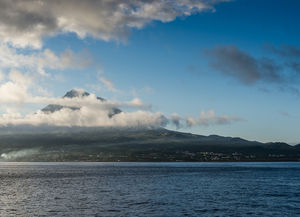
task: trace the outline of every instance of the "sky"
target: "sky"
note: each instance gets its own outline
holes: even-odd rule
[[[300,2],[296,0],[180,0],[176,1],[162,0],[104,0],[100,1],[90,0],[85,1],[69,0],[38,1],[0,0],[0,126],[18,125],[109,126],[137,126],[165,127],[169,129],[205,135],[213,134],[237,137],[265,142],[280,141],[295,144],[300,143],[299,131],[300,113],[300,40],[299,15]],[[73,111],[67,108],[53,114],[46,114],[39,110],[51,103],[67,106],[79,106],[81,110]],[[74,88],[81,93],[85,91],[92,93],[89,97],[80,97],[76,99],[62,99],[62,95]],[[110,118],[106,114],[114,107],[121,108],[123,112]],[[106,98],[106,102],[99,102],[95,96]]]

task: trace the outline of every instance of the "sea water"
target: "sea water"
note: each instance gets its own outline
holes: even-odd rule
[[[173,216],[279,216],[300,216],[300,163],[0,163],[0,216]]]

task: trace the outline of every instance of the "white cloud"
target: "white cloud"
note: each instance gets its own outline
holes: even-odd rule
[[[186,124],[188,127],[197,126],[201,126],[218,125],[229,124],[232,122],[240,121],[244,121],[244,119],[238,117],[225,115],[221,116],[217,116],[214,111],[215,110],[210,110],[208,111],[202,111],[200,112],[200,116],[194,117],[190,116],[186,118]]]
[[[130,107],[145,109],[151,109],[152,105],[151,104],[147,104],[141,101],[139,98],[136,97],[134,98],[130,101],[125,103],[125,106],[126,104],[129,108]]]
[[[9,74],[8,77],[12,82],[20,84],[26,86],[30,85],[32,82],[32,78],[29,76],[25,74],[21,73],[21,72],[14,69],[12,69]]]
[[[181,128],[182,126],[183,128],[183,123],[181,122],[185,119],[183,118],[179,115],[176,113],[175,113],[171,115],[169,119],[170,119],[171,123],[176,126],[177,129]]]
[[[5,80],[6,74],[5,76],[5,72],[4,74],[2,70],[0,70],[0,82],[4,80]]]
[[[28,92],[28,90],[31,84],[32,84],[32,80],[29,76],[25,75],[20,72],[16,70],[11,70],[8,76],[9,80],[6,82],[1,84],[0,87],[0,93],[1,99],[0,97],[0,102],[5,103],[9,102],[18,103],[22,103],[22,102],[29,97]]]
[[[227,0],[178,0],[174,1],[166,0],[145,0],[141,1],[135,0],[87,0],[83,1],[77,0],[53,0],[49,1],[45,0],[30,0],[26,1],[18,0],[0,0],[0,41],[10,44],[17,47],[25,47],[42,48],[42,38],[66,32],[71,32],[76,34],[81,38],[89,36],[107,41],[112,40],[123,40],[128,34],[129,28],[141,28],[153,21],[169,22],[175,19],[179,16],[189,16],[193,14],[208,10],[214,11],[213,6],[219,2],[229,1]]]
[[[21,69],[25,69],[29,71],[37,72],[41,75],[46,75],[45,69],[57,69],[62,70],[68,68],[82,68],[88,65],[92,61],[90,56],[85,53],[81,53],[75,54],[70,50],[66,50],[62,53],[60,55],[56,55],[52,50],[46,49],[36,52],[31,52],[24,54],[20,52],[16,49],[12,47],[2,43],[0,43],[0,68],[6,69],[6,68],[10,69],[12,68]]]
[[[41,111],[37,111],[36,113],[23,116],[17,113],[13,114],[5,114],[0,117],[0,125],[4,126],[11,125],[31,125],[36,126],[43,125],[59,126],[63,126],[98,127],[137,127],[141,126],[148,127],[153,127],[164,126],[167,122],[167,120],[162,113],[154,113],[140,110],[132,112],[123,112],[116,114],[111,118],[108,116],[109,110],[104,107],[96,106],[87,105],[81,106],[80,110],[73,110],[66,108],[60,110],[52,113],[45,113]]]
[[[114,83],[110,80],[104,77],[99,77],[99,79],[105,86],[109,91],[114,92],[118,92],[120,91],[116,89]]]
[[[49,96],[49,93],[42,85],[43,78],[47,77],[49,79],[52,75],[47,73],[47,70],[51,69],[62,70],[69,68],[75,69],[84,67],[89,64],[91,60],[90,56],[85,53],[80,53],[76,54],[69,50],[66,50],[58,55],[48,49],[46,49],[39,51],[30,51],[23,53],[17,49],[2,43],[0,43],[0,94],[1,96],[0,101],[3,103],[14,103],[19,104],[26,103],[29,98],[33,98],[31,93],[37,94],[41,94],[44,96]]]
[[[22,103],[23,99],[26,98],[27,98],[27,87],[23,85],[21,85],[17,83],[12,82],[8,82],[0,86],[0,90],[1,100],[3,102],[18,102]]]
[[[232,122],[244,120],[240,118],[224,116],[217,117],[210,111],[204,115],[203,114],[198,117],[193,118],[189,117],[185,119],[178,116],[173,116],[168,119],[163,113],[139,110],[132,112],[122,112],[111,117],[108,116],[109,112],[107,108],[99,106],[84,105],[78,110],[73,110],[66,108],[60,110],[52,113],[46,113],[39,111],[33,114],[29,114],[22,116],[18,113],[3,114],[0,118],[0,126],[15,125],[30,125],[37,126],[42,125],[61,126],[99,127],[163,127],[169,124],[174,124],[180,128],[181,127],[203,126],[229,124]],[[186,121],[186,124],[185,124],[180,121]]]

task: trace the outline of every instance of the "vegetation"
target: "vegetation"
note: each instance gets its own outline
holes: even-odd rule
[[[0,152],[2,161],[169,161],[270,161],[300,161],[300,145],[293,146],[283,143],[263,143],[252,141],[248,141],[240,138],[224,137],[214,135],[208,136],[203,136],[166,130],[166,129],[135,130],[131,129],[112,129],[108,130],[100,129],[89,129],[91,130],[63,131],[59,131],[32,133],[17,133],[5,134],[0,136]]]

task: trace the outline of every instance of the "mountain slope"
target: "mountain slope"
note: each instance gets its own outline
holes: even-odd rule
[[[294,147],[284,143],[264,143],[249,141],[238,138],[215,136],[204,136],[167,130],[162,128],[158,129],[126,129],[122,128],[118,129],[91,128],[83,130],[77,129],[77,131],[63,131],[57,130],[52,132],[32,134],[28,133],[24,134],[0,135],[0,146],[1,160],[10,161],[292,161],[296,161],[300,159],[300,150]]]

